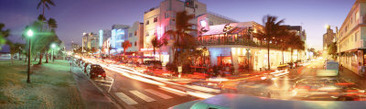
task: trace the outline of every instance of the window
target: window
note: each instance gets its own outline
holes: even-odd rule
[[[154,18],[154,23],[158,21],[157,17]]]
[[[198,5],[196,3],[195,8],[198,8]]]
[[[132,33],[129,33],[129,37],[132,37]]]
[[[211,21],[210,20],[209,25],[213,25],[213,22]]]
[[[149,34],[150,33],[146,32],[146,36],[149,36]]]
[[[137,42],[136,43],[135,41],[134,46],[137,46]]]
[[[135,31],[134,34],[135,37],[137,35],[137,31]]]
[[[165,13],[165,18],[168,18],[169,17],[169,13]]]
[[[357,21],[359,19],[360,15],[359,11],[357,11],[355,15],[355,20]]]
[[[146,23],[146,25],[149,25],[149,20],[147,20]]]
[[[355,41],[356,42],[357,42],[358,34],[358,33],[357,31],[354,35]]]

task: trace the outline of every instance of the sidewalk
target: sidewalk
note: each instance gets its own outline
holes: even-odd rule
[[[77,83],[78,89],[80,93],[82,100],[84,103],[86,109],[114,109],[118,108],[114,102],[108,97],[107,96],[103,91],[98,89],[98,87],[93,84],[83,73],[80,68],[79,68],[75,65],[74,64],[71,68],[73,75],[74,78]]]
[[[346,80],[348,80],[355,83],[356,84],[361,88],[364,89],[366,89],[366,79],[356,74],[352,71],[346,68],[344,68],[342,69],[344,70],[339,72],[340,77],[341,77]]]

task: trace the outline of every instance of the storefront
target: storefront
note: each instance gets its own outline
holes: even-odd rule
[[[366,49],[364,49],[358,48],[360,49],[355,49],[340,53],[339,61],[341,65],[361,76],[362,75],[364,75],[360,72],[359,71],[359,67],[360,65],[365,66],[366,66],[366,58],[365,60],[366,55],[365,53]]]

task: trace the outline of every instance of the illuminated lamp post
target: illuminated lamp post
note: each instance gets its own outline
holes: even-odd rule
[[[51,46],[52,50],[52,60],[54,63],[54,49],[56,48],[56,44],[54,42]]]
[[[34,34],[32,30],[30,28],[26,33],[26,34],[28,37],[28,44],[29,42],[28,49],[28,56],[27,71],[27,83],[30,83],[30,71],[31,73],[30,68],[30,63],[31,57],[30,59],[31,55],[31,38],[32,38]]]

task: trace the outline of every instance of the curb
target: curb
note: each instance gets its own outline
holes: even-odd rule
[[[114,101],[116,99],[113,99],[112,101],[111,96],[110,94],[106,92],[97,85],[96,85],[94,81],[87,77],[88,81],[92,83],[94,86],[95,87],[101,92],[102,92],[103,95],[106,96],[107,99],[115,106],[119,109],[123,109],[122,106]],[[74,73],[73,76],[75,73],[71,71],[70,71],[70,73]],[[80,92],[79,87],[78,88],[79,92],[81,93],[83,92]],[[83,74],[84,76],[86,75],[84,74]],[[79,66],[74,66],[77,67]]]

